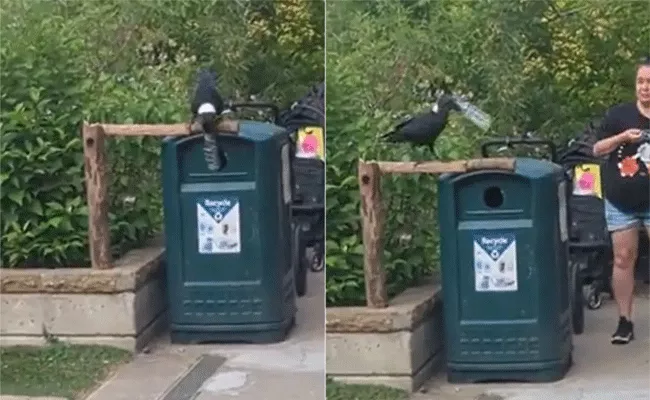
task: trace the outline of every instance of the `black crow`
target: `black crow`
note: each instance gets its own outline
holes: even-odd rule
[[[217,128],[220,117],[224,110],[224,102],[218,91],[216,86],[217,74],[213,71],[205,69],[199,72],[193,97],[191,102],[192,122],[197,122],[203,127],[205,144],[204,149],[206,162],[210,170],[218,170],[224,167],[226,162],[225,152],[216,144]]]
[[[450,111],[461,111],[461,109],[451,96],[443,94],[433,106],[431,111],[415,116],[404,121],[399,124],[391,131],[382,135],[382,139],[392,143],[407,142],[415,146],[428,146],[433,155],[437,157],[434,148],[435,141],[447,125],[449,115]]]

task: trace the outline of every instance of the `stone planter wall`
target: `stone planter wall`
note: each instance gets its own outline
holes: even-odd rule
[[[327,374],[336,380],[352,383],[384,384],[412,391],[416,390],[443,365],[443,342],[442,307],[440,285],[434,283],[409,289],[391,301],[389,307],[382,309],[372,309],[364,307],[352,307],[328,308],[326,330]]]
[[[107,344],[138,352],[158,333],[166,327],[166,300],[164,266],[162,260],[164,249],[160,243],[156,242],[145,248],[131,251],[115,262],[115,268],[106,270],[78,269],[34,269],[24,270],[0,269],[0,345],[14,345],[19,344],[36,345],[45,343],[48,337],[75,343]]]

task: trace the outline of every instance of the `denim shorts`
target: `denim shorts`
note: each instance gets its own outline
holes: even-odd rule
[[[609,232],[617,231],[635,227],[640,228],[643,224],[646,229],[650,229],[650,211],[630,213],[626,213],[619,210],[615,206],[605,199],[605,213],[607,226]]]

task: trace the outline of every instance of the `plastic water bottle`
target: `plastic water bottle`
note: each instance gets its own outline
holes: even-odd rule
[[[480,109],[476,106],[465,100],[457,96],[454,96],[454,100],[458,105],[461,109],[461,111],[467,119],[468,119],[480,128],[486,131],[490,128],[492,120],[491,116]]]

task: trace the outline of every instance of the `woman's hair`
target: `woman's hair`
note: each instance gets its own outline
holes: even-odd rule
[[[642,57],[637,64],[637,70],[642,67],[646,66],[650,66],[650,55],[649,55]]]

